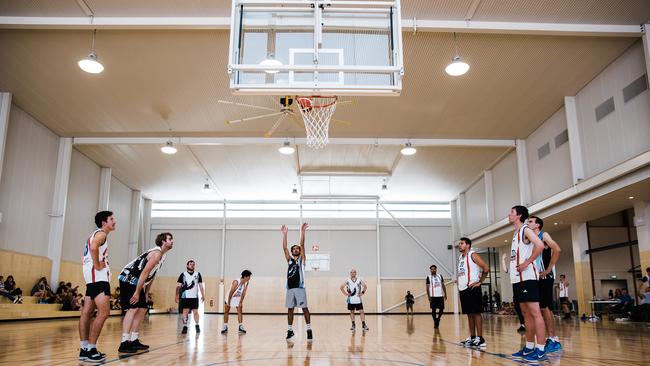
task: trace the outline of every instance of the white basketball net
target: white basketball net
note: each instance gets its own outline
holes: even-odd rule
[[[307,146],[316,149],[323,148],[328,142],[328,132],[331,119],[336,109],[337,97],[310,96],[308,97],[297,97],[299,108],[304,121],[306,130]]]

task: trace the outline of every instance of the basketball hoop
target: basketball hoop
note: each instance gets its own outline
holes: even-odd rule
[[[296,98],[304,121],[306,130],[307,146],[316,149],[323,148],[328,142],[328,132],[331,119],[336,109],[337,100],[336,96],[300,96]]]

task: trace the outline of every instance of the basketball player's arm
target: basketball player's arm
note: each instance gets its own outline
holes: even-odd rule
[[[361,294],[359,294],[360,297],[364,295],[367,289],[367,287],[366,283],[362,280],[361,279],[362,291],[361,289]]]
[[[150,273],[160,260],[162,255],[159,251],[152,251],[147,258],[148,260],[146,265],[143,269],[139,277],[134,294],[131,298],[130,301],[131,304],[135,304],[139,301],[140,291],[144,288],[144,283]]]
[[[243,289],[240,301],[240,309],[243,309],[243,304],[247,291],[248,287],[248,283],[247,282],[244,286],[244,289]]]
[[[521,272],[527,268],[542,252],[544,248],[544,244],[534,232],[531,228],[526,227],[524,230],[524,235],[531,243],[527,245],[534,245],[534,247],[530,257],[525,260],[517,266],[517,271]]]
[[[281,228],[282,236],[282,244],[283,250],[285,257],[286,261],[288,262],[290,258],[289,252],[287,246],[287,236],[288,228],[284,225],[283,224]]]
[[[347,281],[345,282],[340,286],[340,290],[345,297],[349,296],[349,295],[345,290],[345,286],[346,288]]]
[[[543,237],[544,242],[548,244],[552,251],[552,255],[547,269],[540,274],[541,277],[544,278],[551,272],[558,260],[560,255],[561,249],[559,245],[557,244],[547,232],[544,232]]]
[[[444,278],[441,274],[441,285],[443,292],[445,301],[446,299],[447,301],[447,296],[446,287],[444,279]]]
[[[309,227],[307,223],[303,223],[301,227],[300,238],[300,242],[301,254],[302,264],[304,264],[306,260],[305,243],[305,241],[306,231]]]
[[[472,253],[472,259],[481,269],[481,276],[479,280],[480,281],[475,282],[469,286],[471,288],[480,287],[489,273],[489,268],[488,266],[481,258],[477,253]]]
[[[99,270],[104,269],[106,266],[105,262],[99,262],[99,247],[105,242],[106,238],[106,234],[102,231],[98,231],[95,235],[90,243],[89,249],[90,253],[93,263],[94,269]]]
[[[229,292],[227,303],[229,306],[232,297],[237,287],[237,281],[235,280],[234,279],[231,285],[231,288]]]
[[[205,287],[201,277],[199,277],[201,280],[198,284],[199,290],[201,294],[201,302],[204,302],[205,296]],[[200,274],[198,275],[200,276]]]

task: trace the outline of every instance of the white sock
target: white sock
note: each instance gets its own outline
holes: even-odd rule
[[[121,341],[123,342],[128,341],[130,340],[130,336],[129,333],[123,333],[122,335],[122,339]]]
[[[533,349],[535,346],[534,342],[530,342],[526,341],[526,348],[529,349]]]
[[[95,348],[96,348],[96,344],[88,344],[86,350],[91,350]]]
[[[538,350],[543,351],[544,351],[544,345],[538,344],[536,346]]]
[[[307,330],[311,330],[312,328],[311,329],[311,325],[309,322],[306,326]]]
[[[139,335],[139,333],[137,332],[131,332],[130,341],[134,341],[138,339]]]
[[[288,325],[288,331],[292,331],[293,329],[292,325]]]
[[[223,329],[228,329],[228,325],[226,324],[224,324],[223,327]]]
[[[86,349],[88,345],[88,341],[87,340],[84,340],[80,341],[80,348],[82,349]]]
[[[243,327],[243,323],[239,323],[239,328],[242,328]]]
[[[559,342],[559,338],[558,336],[554,336],[550,338],[552,339],[552,340],[556,342]]]

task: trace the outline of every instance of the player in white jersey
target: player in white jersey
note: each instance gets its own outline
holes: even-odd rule
[[[80,347],[79,360],[94,363],[105,361],[105,355],[98,351],[96,345],[104,323],[110,312],[110,271],[107,256],[107,235],[115,229],[116,222],[111,211],[100,211],[95,216],[95,224],[97,228],[85,242],[82,265],[86,288],[84,303],[81,313],[79,323]],[[97,310],[96,317],[92,320],[96,308]]]
[[[547,339],[545,345],[545,351],[550,353],[560,351],[562,347],[556,334],[554,315],[551,310],[553,299],[553,294],[555,275],[555,265],[559,258],[561,251],[559,246],[547,232],[542,231],[544,224],[543,220],[536,216],[531,215],[528,220],[528,226],[537,234],[539,239],[544,243],[544,248],[541,255],[537,257],[535,264],[540,272],[539,275],[539,304],[545,325]]]
[[[443,314],[445,302],[447,298],[446,287],[444,283],[444,279],[441,274],[437,274],[437,266],[431,264],[430,269],[430,275],[427,276],[426,283],[427,292],[430,303],[430,307],[432,311],[432,315],[434,322],[434,329],[439,329],[440,320]],[[439,314],[435,314],[437,310]]]
[[[559,295],[560,301],[564,315],[563,319],[570,319],[571,315],[569,308],[569,289],[570,283],[566,280],[566,276],[564,274],[560,275],[558,286],[559,290]]]
[[[187,331],[187,325],[189,318],[189,312],[191,311],[194,317],[196,333],[200,333],[199,318],[199,314],[198,310],[199,304],[199,291],[201,295],[200,301],[203,302],[205,297],[204,286],[201,274],[195,270],[195,260],[189,260],[186,264],[186,271],[180,274],[177,281],[176,295],[175,302],[180,303],[180,307],[182,310],[182,315],[183,327],[181,333],[186,335]]]
[[[125,266],[119,276],[120,286],[120,302],[122,311],[125,312],[122,328],[122,339],[118,351],[122,353],[135,353],[139,350],[145,350],[150,347],[139,342],[139,328],[146,314],[148,307],[146,300],[147,291],[150,291],[155,276],[165,259],[167,252],[173,248],[174,241],[171,233],[166,232],[158,235],[155,240],[156,247],[148,250],[134,259]]]
[[[228,326],[229,312],[231,307],[235,307],[237,311],[238,323],[239,323],[238,328],[239,333],[246,334],[246,331],[243,326],[243,302],[247,292],[249,281],[252,275],[252,272],[248,270],[244,270],[241,274],[241,278],[232,282],[230,290],[224,306],[224,321],[223,328],[221,332],[223,334],[227,334],[228,330]]]
[[[519,351],[511,355],[515,358],[522,359],[527,362],[537,362],[546,360],[547,358],[543,343],[545,339],[544,335],[545,327],[539,304],[539,272],[535,264],[537,257],[541,255],[544,248],[544,245],[537,235],[526,223],[529,216],[528,210],[525,206],[516,205],[510,211],[508,219],[515,229],[512,240],[509,270],[511,282],[513,286],[513,294],[514,300],[519,302],[524,316],[526,331],[526,345]]]
[[[352,324],[351,327],[351,331],[356,331],[355,314],[355,310],[359,310],[362,323],[363,332],[370,330],[365,321],[365,314],[363,308],[362,297],[365,293],[367,289],[367,285],[361,278],[357,277],[357,273],[356,269],[351,269],[350,276],[339,288],[347,300],[347,307],[349,311]]]
[[[462,313],[467,314],[469,327],[470,335],[467,339],[461,342],[465,347],[480,348],[478,349],[486,348],[486,342],[482,335],[482,314],[483,310],[481,289],[481,285],[489,273],[489,268],[479,255],[471,249],[472,242],[469,238],[461,237],[458,246],[460,253],[458,264],[457,281],[461,303]]]

